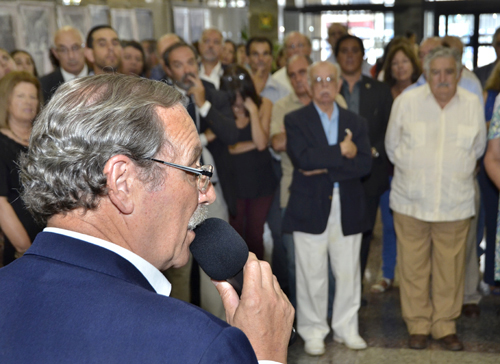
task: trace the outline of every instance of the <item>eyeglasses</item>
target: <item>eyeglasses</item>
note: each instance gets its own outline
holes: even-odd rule
[[[316,84],[320,84],[324,85],[325,83],[328,85],[330,85],[336,82],[336,78],[331,76],[327,76],[326,78],[323,78],[319,76],[315,78],[314,77],[312,81],[316,86]]]
[[[63,46],[57,47],[56,50],[58,53],[65,56],[71,52],[75,53],[81,50],[84,46],[83,42],[82,44],[78,45],[76,45],[76,44],[70,47],[69,49]]]
[[[245,74],[243,73],[239,73],[234,75],[226,75],[222,77],[225,80],[229,82],[232,82],[234,80],[239,80],[243,81],[245,78]]]
[[[292,50],[298,49],[302,49],[306,46],[305,45],[304,43],[300,43],[296,44],[290,44],[286,46],[286,48]]]
[[[204,165],[200,167],[200,169],[189,167],[167,162],[160,160],[152,158],[146,158],[146,159],[169,166],[175,168],[179,169],[185,172],[192,173],[197,175],[198,183],[198,188],[200,192],[205,193],[207,190],[209,185],[210,179],[213,175],[213,165]]]

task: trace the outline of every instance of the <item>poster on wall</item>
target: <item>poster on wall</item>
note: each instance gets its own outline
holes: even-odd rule
[[[51,45],[56,23],[55,16],[55,8],[54,3],[46,2],[19,2],[18,14],[20,23],[19,27],[20,33],[18,48],[28,51],[32,55],[39,73],[43,75],[52,71],[52,65],[49,58],[49,50]]]
[[[153,13],[151,9],[137,8],[135,10],[135,14],[138,33],[138,40],[140,41],[148,39],[154,39],[153,18]]]
[[[71,6],[57,6],[57,22],[58,28],[65,26],[71,26],[77,29],[81,32],[84,40],[87,34],[91,27],[90,25],[91,23],[90,11],[87,7]]]
[[[16,49],[16,45],[18,41],[15,36],[19,36],[17,29],[17,4],[11,3],[0,2],[0,48],[3,48],[10,52]]]
[[[111,19],[111,25],[116,31],[120,40],[138,40],[138,35],[137,26],[134,9],[110,9]]]
[[[108,6],[102,5],[88,5],[87,8],[89,9],[90,17],[90,28],[92,28],[99,25],[110,25],[110,20],[109,22],[110,15],[110,11]]]

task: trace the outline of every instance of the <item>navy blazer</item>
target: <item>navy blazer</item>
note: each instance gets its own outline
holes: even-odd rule
[[[364,189],[366,194],[372,196],[381,196],[389,187],[389,161],[385,149],[385,136],[393,101],[390,89],[386,84],[363,75],[361,80],[360,95],[359,115],[366,119],[368,123],[368,133],[371,146],[376,148],[379,154],[378,158],[373,158],[371,172],[363,180]]]
[[[231,326],[199,308],[176,299],[157,294],[142,274],[128,261],[111,251],[77,239],[53,233],[40,233],[24,256],[0,270],[0,363],[7,363],[246,363],[258,363],[252,348],[243,332]]]
[[[64,79],[60,68],[57,68],[56,70],[40,78],[40,82],[42,90],[45,105],[47,103],[60,85],[64,83]]]
[[[287,137],[287,152],[294,166],[293,180],[290,189],[290,197],[286,211],[283,226],[285,232],[298,231],[313,234],[320,234],[325,231],[331,207],[332,193],[335,181],[339,183],[342,229],[344,236],[352,235],[366,231],[370,228],[367,216],[365,196],[361,178],[370,172],[372,160],[366,120],[351,112],[339,107],[338,139],[339,143],[346,137],[345,129],[350,129],[352,133],[352,141],[357,145],[357,154],[355,158],[349,159],[342,156],[339,144],[329,146],[318,112],[312,102],[310,104],[285,116],[285,125]],[[305,176],[299,170],[311,170],[328,168],[328,173],[311,176]]]

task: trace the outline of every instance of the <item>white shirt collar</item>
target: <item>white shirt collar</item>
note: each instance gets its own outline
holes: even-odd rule
[[[208,75],[205,74],[205,68],[203,63],[202,62],[200,66],[199,77],[204,80],[210,82],[214,85],[216,89],[219,89],[220,83],[220,77],[221,77],[223,73],[222,66],[220,60],[212,70],[210,74]]]
[[[165,296],[169,296],[171,289],[171,284],[161,272],[150,263],[141,257],[129,250],[110,242],[88,235],[64,229],[51,227],[47,227],[43,231],[67,236],[96,245],[113,252],[119,255],[128,261],[139,270],[157,293]]]
[[[82,70],[79,74],[75,76],[75,75],[66,71],[61,67],[60,68],[64,81],[65,82],[67,82],[76,78],[78,78],[83,77],[88,75],[88,68],[86,64],[84,64],[84,66]]]

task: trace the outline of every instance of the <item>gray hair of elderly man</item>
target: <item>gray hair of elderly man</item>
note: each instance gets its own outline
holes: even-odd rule
[[[315,62],[308,67],[308,78],[310,86],[312,86],[312,81],[313,83],[312,77],[312,73],[313,69],[320,65],[324,65],[326,64],[332,66],[336,71],[336,83],[340,82],[341,72],[340,66],[336,63],[332,63],[328,61],[317,61],[319,62]]]
[[[151,191],[157,189],[165,182],[164,173],[154,162],[146,159],[156,156],[163,148],[175,158],[175,149],[169,141],[158,113],[158,108],[169,108],[182,103],[183,96],[172,87],[164,83],[133,76],[107,74],[81,78],[62,84],[35,121],[31,135],[29,149],[20,159],[21,179],[23,186],[22,197],[27,207],[40,222],[44,223],[52,216],[78,209],[85,211],[96,209],[100,199],[107,194],[107,180],[103,172],[104,166],[110,158],[116,155],[126,155],[139,167],[139,177]]]
[[[426,75],[429,75],[431,62],[438,58],[451,58],[455,61],[456,65],[457,75],[457,79],[460,75],[460,72],[462,68],[462,62],[459,54],[456,50],[446,47],[438,47],[429,52],[429,54],[425,57],[423,67]]]

